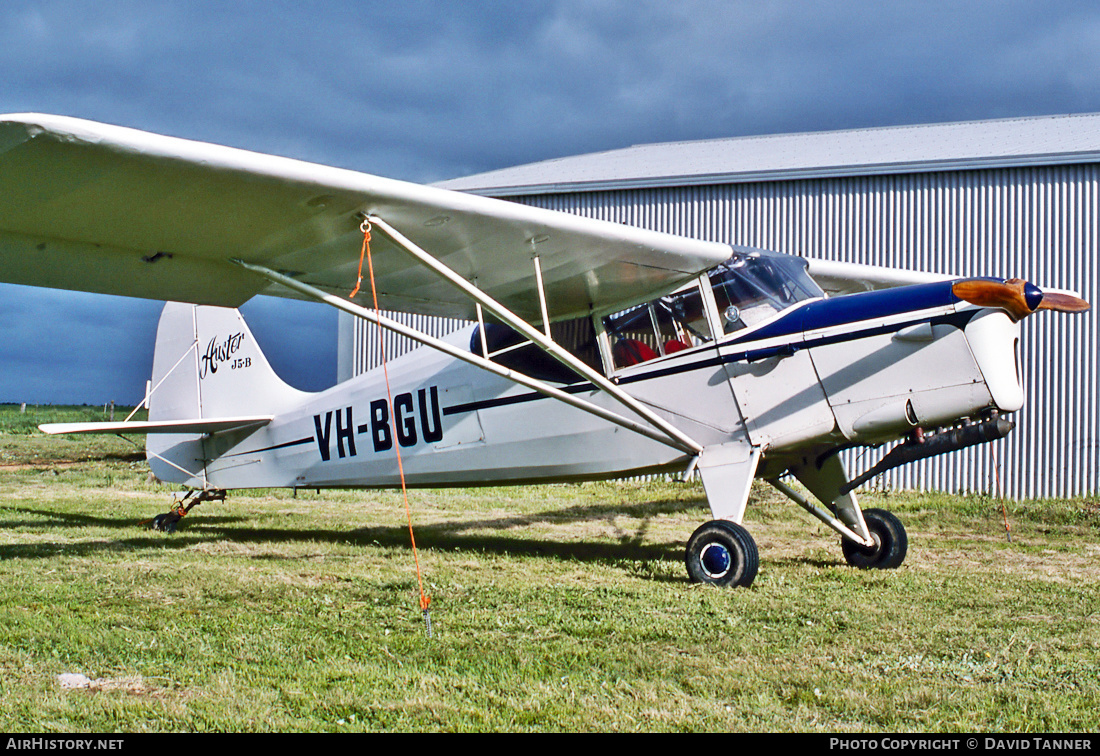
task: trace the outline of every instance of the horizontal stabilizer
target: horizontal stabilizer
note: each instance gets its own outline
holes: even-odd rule
[[[142,434],[159,433],[173,434],[206,433],[210,434],[248,428],[257,428],[267,424],[273,419],[272,415],[247,417],[169,420],[159,421],[103,422],[71,423],[55,423],[39,425],[39,429],[46,434],[105,433],[138,433]]]

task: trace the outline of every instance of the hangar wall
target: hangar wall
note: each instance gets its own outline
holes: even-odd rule
[[[813,257],[968,276],[1022,277],[1043,286],[1076,289],[1090,302],[1100,305],[1097,282],[1100,217],[1100,164],[1086,164],[918,173],[536,195],[511,199],[535,205],[675,233]],[[1098,388],[1097,311],[1096,307],[1085,315],[1042,313],[1024,320],[1020,359],[1027,404],[1014,417],[1018,428],[1004,440],[894,469],[871,484],[888,488],[969,492],[997,492],[997,464],[1004,494],[1016,498],[1079,496],[1097,492],[1100,475],[1100,419],[1097,404]],[[886,450],[847,452],[848,469],[855,475],[874,464]]]
[[[337,381],[342,382],[382,364],[383,353],[388,361],[420,346],[418,342],[382,328],[380,339],[377,325],[354,317],[341,311],[338,317]],[[441,338],[466,325],[464,320],[387,311],[383,311],[386,316],[403,324],[417,329],[434,337]]]
[[[1100,305],[1097,281],[1100,216],[1100,163],[942,171],[553,193],[509,197],[518,202],[684,235],[760,247],[806,256],[951,274],[1021,277],[1043,286],[1075,289],[1094,305]],[[1004,440],[896,469],[868,484],[883,488],[1003,493],[1013,498],[1062,497],[1095,494],[1100,488],[1100,420],[1097,409],[1098,386],[1097,307],[1085,315],[1040,313],[1024,321],[1020,359],[1027,404],[1014,417],[1018,428]],[[372,335],[346,318],[341,323],[341,378],[347,378],[378,362]],[[851,450],[845,459],[853,476],[874,464],[885,450]],[[462,322],[405,316],[419,326],[438,336],[460,326]],[[397,341],[386,349],[391,357],[412,345]]]

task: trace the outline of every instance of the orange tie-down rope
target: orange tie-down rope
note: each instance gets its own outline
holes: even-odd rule
[[[431,637],[431,622],[429,610],[431,599],[425,592],[418,552],[415,539],[403,465],[399,444],[395,444],[402,493],[408,524],[410,539],[416,568],[419,593],[420,607],[424,617],[428,636]],[[362,279],[362,268],[364,256],[367,261],[374,309],[376,314],[380,314],[371,254],[369,242],[371,226],[369,220],[364,220],[361,226],[364,236],[359,265],[358,282],[348,298],[352,298],[358,293]],[[377,320],[379,347],[387,393],[387,399],[392,412],[393,402],[385,350],[382,325]]]
[[[364,237],[358,269],[357,283],[352,291],[349,295],[349,299],[354,299],[360,289],[362,281],[362,271],[364,256],[369,250],[370,235],[371,225],[368,220],[364,220],[360,227]],[[375,309],[377,314],[377,300],[375,297]],[[373,290],[373,276],[372,278],[372,292]]]

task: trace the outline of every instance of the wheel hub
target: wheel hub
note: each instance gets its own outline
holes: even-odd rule
[[[713,543],[707,545],[700,555],[700,561],[707,575],[712,578],[719,578],[725,575],[729,571],[732,561],[731,555],[728,549],[724,545]]]

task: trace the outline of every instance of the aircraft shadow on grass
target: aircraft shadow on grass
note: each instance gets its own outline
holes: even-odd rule
[[[529,514],[421,524],[413,523],[418,546],[422,549],[531,556],[568,561],[593,562],[680,560],[683,544],[674,542],[646,542],[652,521],[657,516],[690,511],[705,505],[703,501],[666,499],[625,507],[602,504],[574,506]],[[217,540],[246,544],[305,542],[322,542],[365,547],[403,549],[409,548],[408,526],[365,526],[345,530],[258,528],[244,525],[245,517],[213,514],[191,515],[178,533],[145,535],[81,542],[48,542],[0,544],[0,560],[50,558],[60,556],[82,556],[111,551],[180,549]],[[9,532],[22,529],[41,531],[58,528],[100,528],[119,531],[132,531],[146,526],[130,518],[59,512],[29,507],[4,507],[0,531]],[[611,526],[616,540],[557,541],[530,537],[521,530],[533,526],[603,521]],[[624,516],[638,521],[628,529],[621,527],[616,520]],[[254,555],[258,559],[272,559],[273,555]]]

